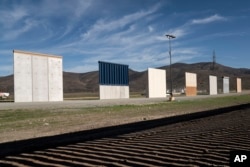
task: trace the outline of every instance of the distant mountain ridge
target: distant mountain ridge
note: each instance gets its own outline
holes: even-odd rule
[[[226,76],[230,77],[230,90],[236,90],[236,78],[238,77],[242,79],[242,89],[250,89],[250,69],[242,68],[234,68],[225,66],[220,64],[216,64],[213,70],[212,62],[203,62],[199,63],[190,64],[180,63],[176,63],[172,65],[172,71],[173,89],[178,90],[184,88],[185,84],[185,72],[190,72],[197,73],[197,82],[198,90],[208,91],[209,84],[208,75],[214,75],[218,77],[218,87],[219,91],[222,90],[222,77]],[[81,73],[63,72],[63,81],[64,93],[85,92],[99,92],[99,76],[98,71],[91,71],[93,72]],[[129,80],[130,92],[138,92],[145,93],[147,89],[147,71],[138,72],[130,69],[129,72]],[[8,75],[10,76],[0,77],[0,91],[13,93],[14,87],[13,75]],[[158,69],[166,69],[167,75],[167,85],[170,85],[169,78],[169,66],[163,66]]]

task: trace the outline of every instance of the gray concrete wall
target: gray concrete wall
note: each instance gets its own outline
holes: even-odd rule
[[[210,74],[209,79],[209,91],[210,95],[217,95],[218,94],[217,89],[218,89],[217,86],[217,77],[215,76],[211,76]]]
[[[223,77],[223,93],[229,93],[229,77]]]
[[[148,69],[148,97],[151,98],[155,98],[166,97],[166,71],[164,70],[149,68]]]
[[[15,102],[31,102],[54,101],[62,101],[63,99],[62,64],[62,57],[44,54],[14,50],[14,90]]]
[[[129,86],[125,86],[111,85],[99,85],[100,95],[100,99],[124,99],[129,98]]]

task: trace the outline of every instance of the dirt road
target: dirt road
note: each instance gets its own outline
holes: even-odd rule
[[[168,98],[131,98],[129,99],[118,99],[98,100],[65,100],[61,102],[23,102],[15,103],[11,102],[7,103],[4,102],[0,103],[0,109],[49,109],[53,109],[58,108],[56,109],[65,108],[63,109],[72,108],[79,108],[100,107],[106,106],[123,105],[136,105],[151,104],[156,103],[163,102],[168,100]],[[240,93],[231,93],[225,94],[211,95],[213,96],[209,95],[189,96],[191,97],[183,96],[176,96],[175,99],[177,101],[193,100],[197,99],[210,98],[216,97],[233,96],[238,96],[246,94],[250,94],[250,90],[247,90]]]
[[[170,119],[160,121],[167,123],[165,125],[156,127],[154,122],[148,122],[143,130],[135,130],[136,126],[126,126],[127,130],[125,134],[120,134],[106,135],[104,131],[100,137],[90,137],[85,140],[74,142],[59,146],[53,146],[6,156],[1,158],[0,162],[0,166],[77,166],[229,166],[229,151],[234,150],[250,150],[250,108],[248,108],[211,116],[183,121],[175,121],[169,122]],[[113,132],[119,131],[119,127],[114,127]],[[138,124],[137,126],[144,124]]]

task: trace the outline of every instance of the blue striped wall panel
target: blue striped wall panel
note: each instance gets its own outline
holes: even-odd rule
[[[99,61],[99,84],[102,85],[129,85],[128,65],[118,64],[106,62]]]

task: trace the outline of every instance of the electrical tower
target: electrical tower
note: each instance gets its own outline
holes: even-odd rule
[[[213,56],[212,69],[214,72],[216,63],[216,58],[215,51],[213,51]]]

